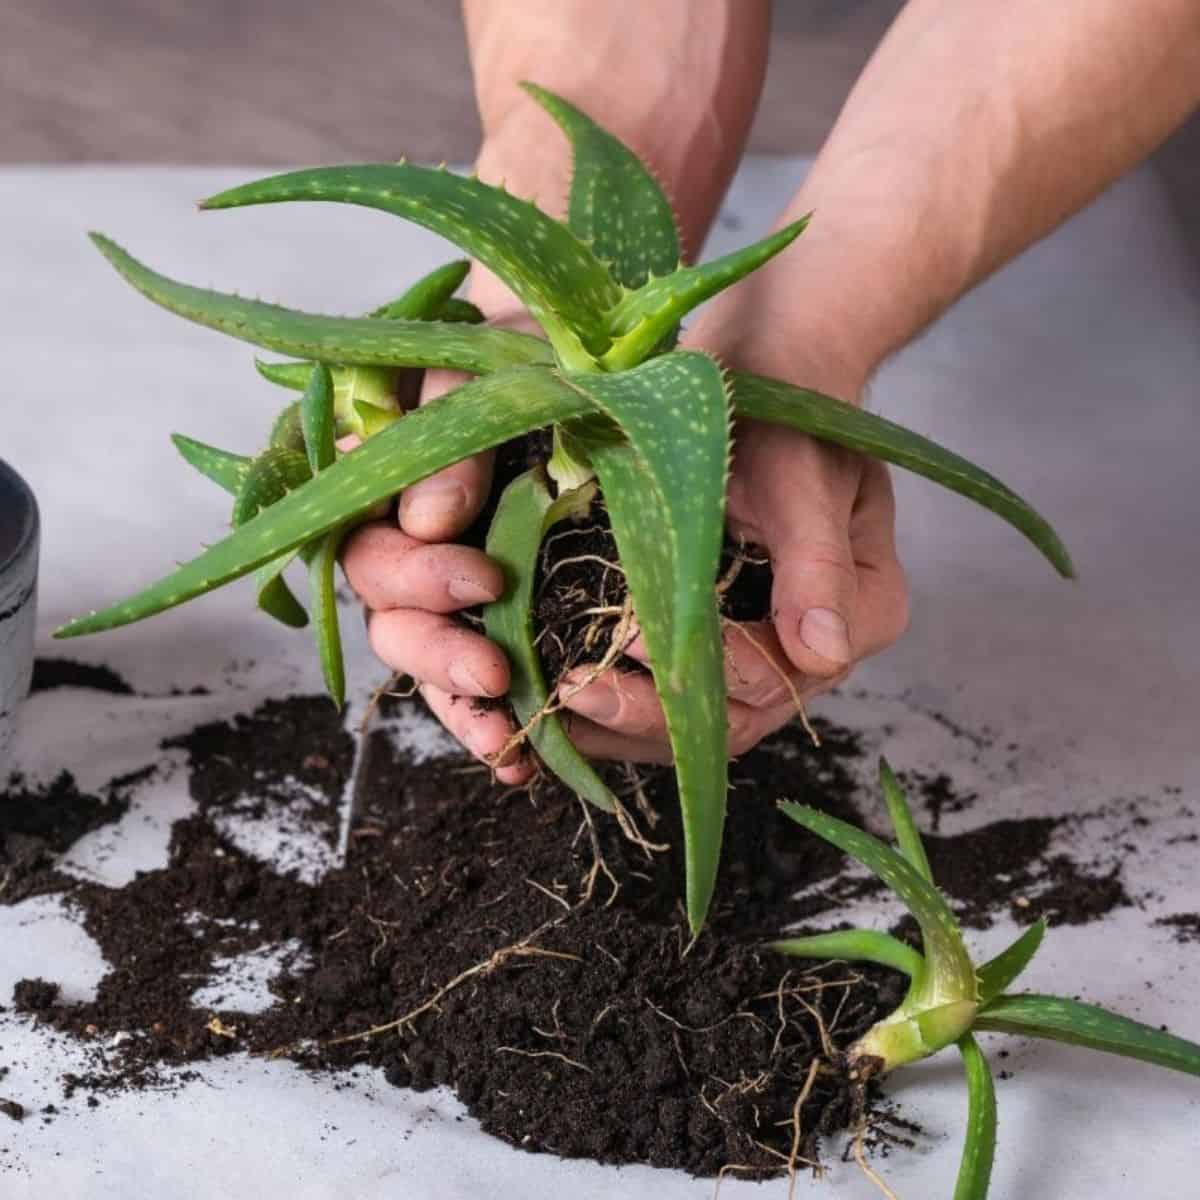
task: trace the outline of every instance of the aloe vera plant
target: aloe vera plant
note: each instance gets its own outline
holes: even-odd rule
[[[963,1060],[968,1086],[968,1120],[954,1200],[984,1200],[988,1192],[997,1139],[997,1105],[989,1066],[974,1036],[977,1031],[998,1032],[1074,1044],[1200,1076],[1200,1045],[1079,1001],[1054,995],[1008,993],[1043,943],[1046,922],[1038,920],[1000,954],[979,966],[970,959],[958,921],[935,883],[910,808],[887,762],[880,762],[880,782],[898,844],[895,849],[855,827],[810,807],[784,802],[779,807],[790,818],[839,848],[885,882],[917,921],[923,943],[921,952],[883,931],[854,929],[783,939],[770,944],[773,949],[794,957],[872,962],[907,974],[910,985],[900,1007],[866,1032],[845,1054],[850,1075],[863,1081],[956,1045]]]
[[[544,679],[534,646],[530,607],[538,544],[552,523],[578,515],[598,488],[606,505],[674,750],[684,820],[688,921],[698,931],[710,902],[720,851],[727,787],[727,714],[716,586],[733,419],[770,421],[905,467],[983,504],[1023,532],[1065,577],[1073,574],[1069,557],[1053,530],[1029,505],[985,471],[914,433],[836,399],[778,380],[725,370],[704,353],[675,348],[680,321],[691,309],[783,251],[805,228],[801,221],[711,263],[684,266],[672,210],[652,175],[628,148],[563,99],[530,85],[528,91],[564,129],[573,149],[574,172],[565,222],[481,180],[401,162],[297,171],[236,187],[202,203],[209,210],[300,200],[358,204],[396,214],[448,238],[497,274],[526,305],[545,337],[487,328],[470,306],[452,295],[466,267],[453,264],[361,318],[304,313],[178,283],[151,270],[104,237],[93,239],[115,268],[146,297],[183,317],[299,361],[258,364],[267,379],[302,392],[299,408],[285,411],[265,453],[249,461],[178,439],[186,459],[237,496],[232,533],[145,591],[63,626],[59,636],[78,636],[139,620],[255,571],[262,608],[293,625],[305,616],[280,576],[292,554],[310,565],[316,631],[331,692],[340,700],[342,683],[329,576],[338,539],[351,524],[399,490],[461,459],[536,430],[552,429],[554,452],[547,466],[515,480],[502,498],[487,544],[508,572],[510,593],[484,612],[488,631],[507,651],[513,671],[511,706],[544,764],[595,805],[612,807],[609,790],[571,744],[552,708],[556,681]],[[478,377],[424,407],[403,413],[396,382],[406,368],[453,367]],[[357,433],[365,442],[351,453],[329,455],[332,434]]]

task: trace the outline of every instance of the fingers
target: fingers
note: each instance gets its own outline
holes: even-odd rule
[[[756,708],[774,707],[800,696],[812,681],[792,666],[779,640],[772,623],[768,621],[739,622],[726,621],[722,630],[724,650],[725,680],[728,697]],[[640,633],[626,648],[625,654],[649,666],[649,657]]]
[[[635,738],[656,740],[665,744],[667,732],[665,718],[650,675],[608,669],[592,680],[588,668],[576,668],[565,676],[559,686],[559,697],[568,709],[611,732]]]
[[[368,640],[374,654],[395,671],[410,675],[422,683],[428,683],[448,693],[473,697],[498,698],[508,690],[510,676],[508,664],[502,651],[485,637],[457,623],[451,617],[413,608],[368,613]]]
[[[609,670],[575,690],[589,675],[583,667],[569,674],[560,688],[560,695],[567,710],[567,732],[578,748],[589,757],[668,764],[672,759],[665,717],[650,675]],[[728,703],[729,752],[735,756],[746,752],[762,739],[798,716],[797,699],[803,704],[844,677],[839,673],[833,680],[815,681],[793,693],[786,689],[784,698],[772,704],[756,706],[733,699]]]
[[[497,781],[508,786],[519,786],[529,781],[535,770],[534,762],[518,747],[511,746],[515,730],[507,709],[479,707],[462,695],[455,695],[430,684],[422,684],[420,691],[433,714],[470,753],[493,768]]]
[[[850,536],[858,571],[858,592],[855,630],[859,656],[866,657],[882,651],[899,639],[908,627],[910,608],[906,577],[896,552],[894,533],[895,503],[890,473],[883,463],[873,460],[865,463],[859,495],[851,520]]]
[[[667,738],[636,738],[605,727],[568,711],[563,718],[569,738],[586,758],[665,765],[673,762],[673,755]]]
[[[445,541],[457,536],[470,526],[482,508],[490,491],[494,455],[489,452],[459,462],[405,489],[399,498],[398,513],[399,523],[404,532],[426,542]],[[425,404],[468,380],[470,376],[454,371],[430,370],[426,374],[420,403]]]
[[[341,550],[342,565],[349,585],[368,608],[375,611],[416,608],[436,613],[448,613],[497,599],[503,593],[505,581],[501,568],[478,549],[447,543],[430,545],[409,536],[388,522],[376,522],[359,527],[348,537]]]

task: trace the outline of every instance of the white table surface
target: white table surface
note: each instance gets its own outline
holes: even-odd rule
[[[1126,886],[1143,901],[1094,925],[1054,930],[1028,982],[1084,996],[1200,1038],[1200,947],[1176,944],[1154,917],[1200,906],[1195,846],[1166,846],[1168,834],[1200,825],[1171,815],[1188,802],[1200,813],[1200,739],[1196,449],[1200,384],[1200,290],[1154,177],[1139,173],[974,295],[881,374],[872,405],[977,459],[1035,502],[1056,524],[1077,559],[1082,582],[1064,585],[1006,525],[920,480],[899,478],[900,537],[914,596],[914,623],[904,642],[855,677],[870,694],[829,699],[819,710],[861,729],[901,767],[946,769],[962,787],[983,786],[987,796],[946,830],[1006,815],[1091,810],[1114,798],[1140,796],[1155,826],[1126,865]],[[307,639],[252,616],[242,587],[103,638],[53,648],[46,634],[65,618],[129,591],[214,537],[225,511],[209,485],[177,464],[166,435],[175,430],[236,449],[253,448],[278,396],[251,371],[251,349],[157,311],[119,282],[82,236],[96,226],[171,275],[306,307],[355,312],[448,256],[438,240],[382,214],[315,204],[197,217],[193,200],[248,175],[239,169],[29,169],[0,171],[0,307],[5,375],[0,450],[39,493],[44,517],[40,650],[109,663],[146,693],[205,683],[211,696],[150,699],[58,690],[35,697],[23,711],[17,764],[37,779],[69,766],[85,788],[153,760],[162,737],[319,683]],[[202,1067],[203,1081],[179,1089],[67,1104],[54,1123],[0,1121],[0,1196],[186,1200],[246,1196],[528,1200],[540,1196],[708,1198],[714,1185],[673,1172],[607,1168],[520,1153],[482,1134],[449,1094],[400,1092],[365,1070],[347,1091],[288,1065],[231,1057]],[[1037,1200],[1200,1195],[1200,1090],[1197,1081],[1063,1047],[1015,1045],[1000,1087],[1001,1145],[992,1196]],[[928,1131],[919,1147],[878,1164],[904,1200],[950,1196],[965,1109],[959,1068],[948,1056],[905,1072],[889,1089]],[[63,981],[67,998],[86,996],[105,969],[95,946],[53,897],[0,908],[0,1005],[16,980],[35,973]],[[140,790],[122,824],[88,838],[70,854],[70,869],[115,883],[163,861],[170,822],[190,810],[183,771]],[[33,1109],[62,1100],[57,1075],[76,1063],[79,1051],[10,1011],[0,1017],[0,1065],[11,1067],[0,1091]],[[714,252],[759,233],[803,168],[798,161],[754,161],[743,169],[727,209],[742,228],[719,230]],[[877,1196],[855,1167],[835,1161],[823,1182],[799,1181],[798,1195]],[[930,714],[1000,734],[978,760]],[[347,621],[352,689],[378,680],[354,620]],[[722,1196],[786,1197],[786,1184],[728,1181]],[[1012,931],[1000,926],[977,940],[989,952]]]

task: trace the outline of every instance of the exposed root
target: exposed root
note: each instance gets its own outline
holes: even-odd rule
[[[580,1062],[557,1052],[549,1051],[528,1051],[513,1047],[503,1046],[496,1048],[495,1054],[507,1053],[532,1058],[546,1058],[555,1059],[592,1075],[592,1069]]]
[[[791,677],[769,653],[759,640],[754,637],[745,624],[732,621],[728,618],[721,617],[722,627],[733,627],[742,635],[761,656],[768,665],[780,678],[788,692],[805,731],[816,748],[820,748],[821,744],[819,736],[811,724],[800,693]]]
[[[571,697],[591,684],[601,674],[612,666],[623,653],[633,639],[629,632],[633,618],[632,602],[627,598],[621,609],[621,616],[613,632],[609,648],[601,660],[591,665],[583,679],[571,685],[565,693],[560,685],[556,686],[540,709],[535,712],[524,725],[515,732],[492,758],[491,763],[503,762],[505,757],[527,741],[532,730],[543,720],[562,709]]]
[[[533,939],[568,917],[569,913],[545,923],[520,941],[499,949],[486,959],[461,972],[446,984],[436,990],[429,999],[395,1020],[354,1034],[345,1035],[326,1042],[323,1046],[331,1046],[368,1039],[408,1025],[418,1017],[436,1007],[444,997],[474,976],[491,973],[515,957],[539,956],[580,962],[579,956],[544,949],[531,944]]]
[[[797,1175],[797,1165],[801,1162],[816,1169],[817,1164],[808,1159],[801,1159],[799,1152],[802,1138],[801,1113],[803,1105],[811,1093],[819,1070],[820,1060],[813,1058],[806,1079],[793,1107],[791,1121],[793,1133],[791,1147],[787,1167],[789,1184],[788,1189],[788,1200],[794,1200]]]
[[[865,1151],[865,1137],[867,1129],[867,1124],[865,1118],[859,1125],[853,1141],[853,1156],[855,1161],[869,1181],[873,1183],[888,1200],[899,1200],[898,1196],[872,1168],[866,1160]]]
[[[366,737],[370,724],[385,696],[403,699],[413,696],[418,691],[418,684],[407,675],[397,672],[373,691],[368,700],[359,728],[359,737]],[[410,682],[406,688],[402,686],[406,678]]]

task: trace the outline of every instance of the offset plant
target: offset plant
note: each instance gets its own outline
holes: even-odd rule
[[[259,365],[268,379],[305,391],[299,408],[286,411],[265,454],[250,462],[178,441],[188,459],[237,495],[233,533],[144,592],[64,626],[59,636],[78,636],[139,620],[256,571],[262,607],[294,625],[304,615],[279,575],[293,553],[308,560],[313,577],[315,622],[331,692],[340,701],[342,688],[329,574],[340,535],[381,500],[458,460],[537,430],[554,430],[549,464],[515,479],[503,495],[487,544],[508,574],[509,592],[484,612],[488,631],[507,651],[513,670],[511,705],[546,766],[599,808],[613,808],[611,793],[566,737],[533,646],[531,603],[539,543],[551,523],[579,514],[598,490],[603,496],[673,746],[684,823],[688,918],[694,931],[703,924],[716,876],[726,803],[727,719],[717,581],[733,419],[771,421],[915,471],[988,507],[1024,533],[1065,577],[1073,574],[1068,554],[1049,525],[1019,497],[984,471],[911,431],[827,396],[759,375],[726,371],[703,353],[674,349],[680,321],[691,309],[783,251],[804,230],[803,220],[710,264],[685,266],[671,205],[635,154],[562,98],[527,86],[568,135],[575,156],[567,219],[557,222],[531,204],[476,179],[402,163],[325,168],[288,173],[225,191],[201,204],[207,210],[304,199],[358,204],[398,214],[450,239],[497,274],[526,305],[545,338],[484,327],[473,309],[451,296],[464,268],[452,266],[365,318],[309,314],[177,283],[148,269],[104,237],[93,241],[134,287],[174,313],[247,341],[306,361]],[[454,367],[479,377],[422,408],[403,413],[395,388],[401,368]],[[336,434],[356,432],[366,441],[350,454],[330,455],[330,421]]]
[[[906,973],[911,983],[902,1004],[846,1051],[847,1067],[851,1075],[864,1081],[956,1045],[962,1057],[968,1084],[968,1121],[954,1200],[983,1200],[987,1195],[996,1146],[997,1118],[995,1090],[988,1064],[973,1034],[980,1031],[1000,1032],[1075,1044],[1200,1076],[1200,1046],[1086,1003],[1059,996],[1007,992],[1040,947],[1047,927],[1041,919],[998,956],[978,967],[969,956],[958,921],[934,882],[925,851],[906,798],[886,761],[880,764],[880,782],[897,840],[898,850],[849,824],[810,807],[781,802],[783,813],[851,856],[886,883],[918,922],[923,944],[921,952],[885,932],[853,929],[771,942],[772,948],[795,957],[873,962]]]

